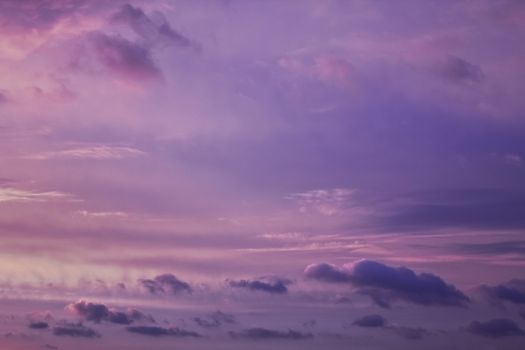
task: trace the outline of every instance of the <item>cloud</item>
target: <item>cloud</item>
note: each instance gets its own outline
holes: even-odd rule
[[[508,319],[493,319],[488,321],[483,322],[479,321],[474,321],[469,324],[466,328],[467,331],[473,334],[491,338],[499,338],[511,336],[524,336],[525,332],[512,320]]]
[[[164,294],[169,292],[174,295],[184,292],[191,293],[192,289],[190,285],[186,282],[182,281],[172,274],[167,273],[167,274],[158,275],[152,279],[142,279],[138,282],[152,294]]]
[[[438,276],[428,273],[417,274],[413,271],[405,267],[391,267],[378,262],[363,259],[351,268],[347,264],[341,268],[327,264],[314,264],[307,266],[304,273],[306,277],[323,282],[336,283],[347,283],[358,288],[358,292],[369,296],[380,306],[388,306],[391,300],[399,299],[417,304],[426,305],[464,306],[471,300],[454,286],[445,282]]]
[[[98,159],[102,160],[113,159],[120,159],[143,156],[147,154],[140,150],[134,148],[128,147],[100,146],[92,146],[90,147],[82,147],[58,151],[38,153],[33,155],[27,156],[24,158],[40,160],[45,160],[58,158],[59,159]]]
[[[285,294],[289,291],[287,285],[292,283],[290,280],[281,278],[269,278],[267,279],[246,280],[232,281],[227,282],[231,286],[229,287],[246,289],[252,291],[259,291],[268,293],[273,294]]]
[[[456,83],[476,83],[482,81],[484,78],[484,74],[482,70],[479,66],[473,64],[459,57],[451,56],[446,60],[436,65],[434,69],[435,73],[447,80]]]
[[[197,317],[193,320],[200,326],[204,328],[215,328],[219,327],[224,324],[235,324],[236,322],[235,317],[232,315],[224,313],[220,311],[215,312],[210,314],[203,317]]]
[[[392,331],[396,334],[406,339],[413,340],[418,340],[429,334],[428,330],[424,328],[420,327],[415,327],[395,326],[391,326],[387,328]]]
[[[133,333],[155,337],[167,336],[180,337],[202,337],[199,333],[194,332],[177,328],[167,328],[155,326],[131,326],[126,328],[127,331]]]
[[[70,197],[70,195],[66,193],[58,192],[54,191],[42,192],[30,191],[7,187],[8,188],[0,188],[0,202],[10,202],[8,201],[17,202],[45,202],[57,199],[62,199]]]
[[[516,304],[525,304],[525,280],[513,280],[506,283],[493,286],[489,286],[485,285],[480,287],[480,290],[488,297],[493,301],[500,302],[508,302]]]
[[[300,340],[312,338],[314,336],[310,333],[303,333],[298,331],[292,330],[284,331],[272,330],[264,328],[252,328],[237,332],[229,332],[229,335],[233,338],[243,338],[255,340],[277,339]]]
[[[182,47],[188,47],[192,45],[191,41],[183,35],[173,29],[169,23],[162,14],[158,12],[154,13],[152,17],[147,16],[141,8],[133,6],[129,4],[124,4],[118,13],[113,14],[112,21],[116,23],[120,23],[128,25],[134,32],[149,44],[173,44]]]
[[[60,325],[58,325],[53,328],[53,334],[56,336],[84,337],[85,338],[99,338],[100,334],[94,330],[90,328],[85,326],[81,323],[74,323],[64,322]]]
[[[98,323],[102,321],[119,324],[123,324],[127,325],[137,321],[143,321],[154,322],[153,318],[144,314],[138,310],[132,309],[125,312],[118,311],[108,308],[107,305],[88,302],[83,300],[67,305],[65,309],[83,318],[84,320]]]
[[[138,81],[143,81],[156,80],[161,78],[161,73],[153,59],[149,48],[140,45],[120,36],[111,36],[101,32],[93,32],[89,34],[89,39],[97,56],[100,61],[106,68],[117,76],[125,80]]]
[[[49,328],[49,324],[47,322],[41,321],[37,321],[35,322],[31,322],[28,326],[29,328],[34,329],[47,329]]]
[[[354,321],[353,324],[360,327],[376,328],[380,328],[384,327],[387,323],[386,319],[382,316],[380,315],[375,314],[371,315],[366,315]]]

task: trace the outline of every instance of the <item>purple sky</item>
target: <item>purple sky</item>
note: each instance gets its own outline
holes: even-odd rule
[[[374,0],[181,0],[0,0],[0,348],[12,350],[53,349],[322,349],[524,349],[525,334],[525,2],[519,0]]]

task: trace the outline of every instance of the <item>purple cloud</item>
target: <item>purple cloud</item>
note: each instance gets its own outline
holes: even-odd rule
[[[413,271],[405,267],[391,267],[375,261],[363,260],[354,265],[352,269],[342,268],[327,264],[314,264],[307,266],[304,273],[306,277],[323,282],[336,283],[347,283],[359,288],[359,292],[370,296],[379,306],[388,306],[390,300],[398,299],[422,305],[463,306],[470,302],[469,298],[454,286],[445,282],[438,276],[428,273],[417,274]]]
[[[186,282],[182,281],[172,274],[168,274],[157,275],[154,279],[143,279],[139,280],[140,284],[145,288],[152,294],[162,294],[169,293],[174,295],[178,294],[182,292],[191,293],[193,288]]]
[[[259,291],[268,293],[273,294],[284,294],[288,293],[288,285],[292,283],[290,280],[281,278],[271,278],[269,279],[241,280],[236,281],[234,280],[228,282],[229,286],[235,288],[239,288],[246,289],[252,291]]]
[[[473,334],[491,338],[500,338],[512,336],[525,336],[525,331],[519,327],[517,323],[512,320],[508,319],[493,319],[486,321],[474,321],[469,324],[466,329],[469,332]]]
[[[67,306],[66,309],[74,313],[87,321],[91,321],[97,323],[104,321],[112,323],[127,325],[137,321],[141,321],[154,322],[153,318],[144,314],[137,310],[132,309],[125,312],[115,310],[109,308],[103,304],[93,303],[81,300]]]

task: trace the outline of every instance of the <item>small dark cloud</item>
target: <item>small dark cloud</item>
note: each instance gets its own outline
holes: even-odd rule
[[[406,339],[413,340],[418,340],[429,334],[428,330],[425,329],[420,327],[414,327],[394,326],[389,326],[388,329],[392,331],[396,334]]]
[[[454,56],[451,56],[443,62],[437,64],[434,68],[434,72],[443,78],[449,81],[456,83],[476,83],[482,81],[484,78],[484,74],[481,68],[478,66],[469,62],[462,58]]]
[[[142,279],[138,282],[152,294],[161,294],[170,293],[175,295],[184,292],[189,293],[193,292],[191,286],[187,283],[179,279],[172,274],[164,274],[156,276],[152,279]]]
[[[317,321],[312,319],[313,320],[307,320],[309,321],[302,322],[302,326],[306,328],[315,328],[317,325]]]
[[[54,327],[53,330],[53,334],[56,336],[82,337],[87,338],[99,338],[100,334],[94,330],[90,328],[85,326],[81,323],[76,323],[62,322],[61,324]]]
[[[155,13],[151,16],[146,15],[142,9],[125,3],[117,13],[112,16],[112,21],[116,23],[120,23],[128,25],[134,32],[146,42],[152,45],[157,44],[171,44],[182,47],[188,47],[192,45],[191,41],[183,35],[175,30],[160,12]]]
[[[342,268],[327,264],[311,264],[305,270],[305,276],[322,282],[341,283],[347,283],[358,288],[357,292],[370,296],[377,305],[388,308],[390,301],[398,299],[422,305],[464,306],[471,300],[454,286],[443,281],[440,277],[430,273],[423,273],[417,274],[413,271],[405,267],[391,267],[375,261],[363,260],[354,265],[352,269]]]
[[[481,292],[485,294],[491,301],[496,302],[507,302],[515,304],[525,304],[525,281],[521,280],[513,280],[506,283],[493,286],[489,286],[485,285],[480,287]]]
[[[159,79],[161,77],[161,73],[154,61],[151,54],[150,49],[139,44],[117,35],[113,36],[100,32],[92,32],[89,36],[90,41],[97,56],[102,65],[119,77],[128,80],[143,81]]]
[[[246,289],[252,291],[259,291],[274,294],[286,294],[288,291],[288,285],[292,283],[290,280],[282,278],[277,277],[275,278],[269,278],[249,280],[228,281],[229,286],[235,288],[241,288]]]
[[[91,321],[97,323],[104,321],[112,323],[128,325],[136,321],[143,321],[154,322],[153,318],[135,309],[131,309],[124,312],[108,308],[105,304],[93,303],[82,300],[79,301],[71,304],[69,304],[66,308],[87,321]]]
[[[236,322],[235,317],[232,315],[224,313],[220,311],[215,312],[210,314],[202,317],[197,317],[193,320],[200,326],[204,328],[215,328],[219,327],[224,324],[235,324]]]
[[[155,337],[167,336],[180,337],[202,337],[199,333],[178,328],[167,328],[155,326],[130,326],[125,328],[129,332],[144,335]]]
[[[354,321],[353,324],[360,327],[376,328],[380,328],[384,327],[387,323],[386,319],[382,316],[380,315],[374,314],[372,315],[367,315],[360,318]]]
[[[243,338],[255,340],[276,339],[300,340],[312,338],[314,336],[310,333],[303,333],[298,331],[292,330],[284,331],[272,330],[264,328],[252,328],[237,332],[229,332],[229,335],[233,338]]]
[[[517,323],[512,320],[508,319],[493,319],[488,321],[483,322],[479,321],[474,321],[469,324],[465,329],[469,332],[481,336],[492,338],[501,338],[511,336],[524,336],[525,332],[519,327]]]
[[[31,322],[28,326],[29,328],[34,329],[47,329],[49,328],[49,324],[46,322],[41,321],[37,321],[35,322]]]
[[[53,350],[55,350],[60,349],[58,347],[50,344],[45,344],[44,343],[43,348]]]

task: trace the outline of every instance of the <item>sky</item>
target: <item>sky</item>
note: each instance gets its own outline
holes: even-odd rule
[[[57,349],[85,350],[244,349],[524,349],[525,334],[525,2],[518,0],[77,0],[0,0],[0,348],[10,350]]]

